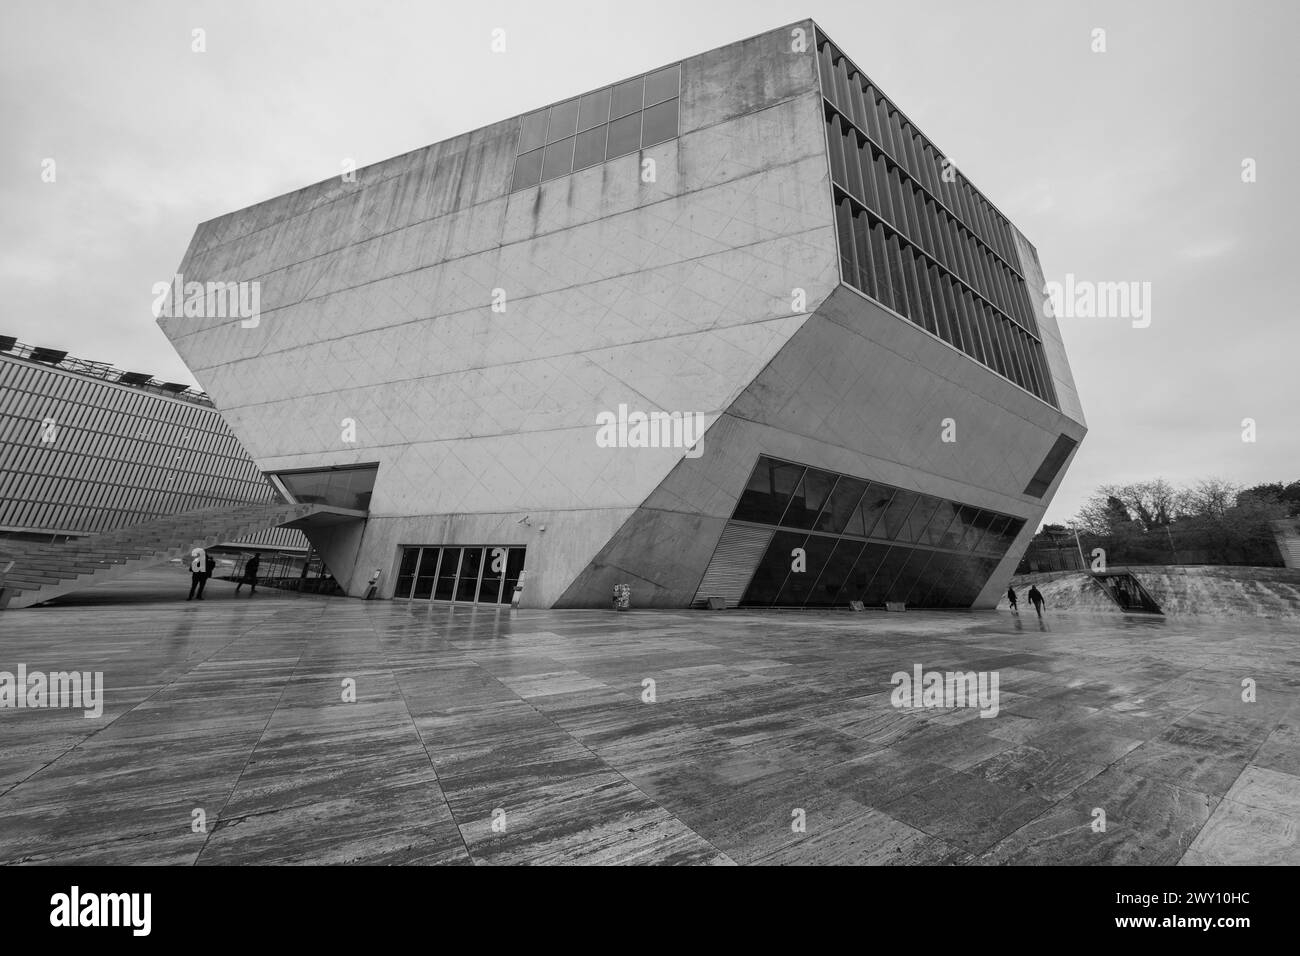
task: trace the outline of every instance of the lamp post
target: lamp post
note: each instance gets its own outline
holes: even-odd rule
[[[1080,539],[1077,524],[1071,524],[1069,526],[1074,535],[1081,562],[1081,569],[1086,571],[1088,568],[1088,564],[1085,558]]]

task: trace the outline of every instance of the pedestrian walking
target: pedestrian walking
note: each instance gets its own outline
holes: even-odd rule
[[[1042,612],[1045,602],[1043,596],[1035,586],[1031,586],[1028,595],[1028,599],[1034,607],[1039,618],[1042,618]]]
[[[205,549],[197,548],[192,551],[192,559],[190,563],[191,582],[187,601],[194,599],[203,600],[203,594],[208,575],[208,557]]]
[[[253,556],[245,565],[242,578],[237,584],[235,593],[238,594],[244,584],[250,585],[250,596],[255,593],[258,580],[258,573],[260,569],[260,553],[255,552]]]
[[[1012,611],[1018,613],[1018,599],[1014,587],[1008,586],[1007,597]]]

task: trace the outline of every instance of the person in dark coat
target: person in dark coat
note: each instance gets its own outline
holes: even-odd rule
[[[202,549],[195,549],[190,565],[191,573],[191,583],[187,600],[197,599],[203,600],[204,587],[209,575],[208,557],[206,551]]]
[[[1014,587],[1008,586],[1007,596],[1011,610],[1018,613],[1018,599]]]
[[[258,574],[260,567],[260,553],[255,553],[253,557],[248,561],[244,568],[243,577],[241,581],[237,583],[236,590],[236,595],[245,583],[250,584],[250,596],[255,593],[257,584]]]
[[[1035,586],[1031,586],[1028,596],[1029,600],[1034,607],[1039,618],[1042,618],[1042,610],[1045,603],[1043,596]]]

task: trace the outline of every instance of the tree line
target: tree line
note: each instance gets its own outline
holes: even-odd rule
[[[1266,483],[1245,487],[1220,478],[1208,478],[1180,488],[1162,478],[1120,485],[1102,485],[1081,508],[1070,526],[1045,524],[1030,547],[1055,548],[1074,546],[1075,530],[1086,553],[1097,547],[1105,549],[1110,564],[1165,563],[1278,565],[1282,563],[1272,522],[1300,515],[1300,481]]]

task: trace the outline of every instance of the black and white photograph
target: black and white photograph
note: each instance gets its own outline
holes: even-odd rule
[[[903,905],[928,883],[990,905],[1010,892],[1055,935],[1197,933],[1228,947],[1286,921],[1257,888],[1300,858],[1300,337],[1289,286],[1297,252],[1300,7],[1288,0],[1227,0],[625,3],[390,0],[4,0],[0,29],[0,877],[35,900],[5,910],[4,923],[97,939],[198,939],[204,923],[164,895],[192,889],[255,896],[405,886],[451,901],[393,866],[643,866],[856,867],[876,906]]]

